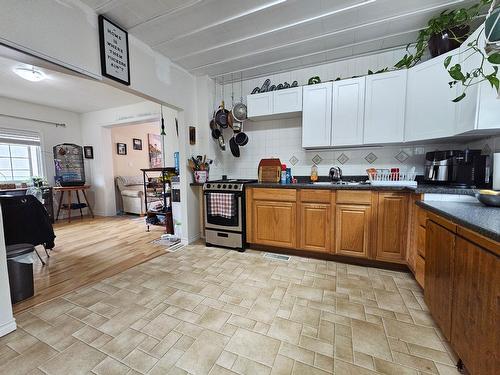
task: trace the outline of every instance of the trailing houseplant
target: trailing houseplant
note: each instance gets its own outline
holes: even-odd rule
[[[407,54],[395,64],[395,69],[410,68],[420,62],[428,48],[433,57],[459,47],[468,36],[471,22],[479,16],[481,10],[488,5],[492,6],[493,0],[481,0],[470,7],[443,11],[440,15],[429,20],[427,28],[420,31],[416,41],[407,46]],[[465,98],[467,87],[486,81],[499,90],[498,67],[500,60],[500,53],[494,53],[488,57],[479,44],[481,31],[477,38],[467,44],[467,49],[461,52],[469,55],[464,59],[468,59],[476,54],[480,54],[480,64],[467,72],[463,72],[461,64],[450,65],[454,57],[458,55],[450,56],[445,60],[444,65],[452,79],[449,83],[451,89],[460,83],[463,87],[463,92],[452,101],[457,102]],[[486,61],[494,65],[492,71],[486,71]],[[413,47],[413,54],[409,51]]]

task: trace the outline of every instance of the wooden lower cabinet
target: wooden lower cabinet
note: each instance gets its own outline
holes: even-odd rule
[[[295,202],[265,201],[254,200],[251,206],[252,212],[252,241],[259,244],[289,248],[297,248],[296,236],[297,232],[297,225],[296,221],[297,215],[297,205]]]
[[[440,327],[447,340],[451,338],[452,297],[453,285],[453,262],[455,246],[455,234],[447,229],[432,221],[428,221],[426,228],[427,235],[426,240],[425,276],[424,299],[435,320]]]
[[[371,233],[372,210],[371,206],[365,205],[341,204],[336,204],[336,223],[335,228],[336,232],[335,247],[335,253],[341,255],[368,258],[369,254],[370,235]]]
[[[416,256],[415,265],[415,278],[420,287],[424,288],[425,282],[425,259],[418,255]]]
[[[477,245],[458,236],[456,243],[455,251],[452,326],[451,344],[471,374],[489,375],[498,374],[500,367],[499,341],[500,304],[500,292],[499,257],[483,249]]]
[[[330,204],[308,203],[300,203],[300,210],[299,224],[300,232],[300,248],[306,250],[325,252],[331,252],[331,242],[333,230],[331,223],[331,209]]]
[[[380,192],[378,196],[377,230],[376,259],[390,262],[405,263],[406,259],[407,241],[408,237],[407,235],[409,219],[409,195],[400,193]]]

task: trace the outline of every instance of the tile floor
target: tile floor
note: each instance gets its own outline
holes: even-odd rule
[[[17,315],[18,330],[0,339],[0,374],[195,374],[377,374],[456,374],[453,355],[426,309],[420,289],[410,274],[296,257],[287,262],[265,258],[261,252],[249,251],[242,253],[195,245],[161,256],[93,285],[85,287]]]

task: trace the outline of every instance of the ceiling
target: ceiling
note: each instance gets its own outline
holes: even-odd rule
[[[234,74],[239,78],[240,73],[246,78],[313,65],[345,58],[403,46],[415,40],[418,30],[425,26],[428,19],[446,9],[465,6],[475,2],[467,0],[265,0],[150,0],[146,2],[134,0],[81,0],[100,14],[105,15],[127,29],[130,33],[193,74],[217,77]]]
[[[31,82],[16,75],[12,69],[19,66],[31,66],[0,56],[0,96],[58,108],[78,113],[82,113],[94,111],[141,102],[143,98],[130,94],[100,82],[41,68],[48,78],[39,82]]]

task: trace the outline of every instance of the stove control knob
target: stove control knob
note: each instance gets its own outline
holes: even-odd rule
[[[239,189],[239,186],[238,185],[234,185],[234,189],[237,190]]]
[[[220,183],[219,185],[218,183],[217,188],[220,189],[221,187]]]
[[[232,185],[230,184],[228,185],[227,186],[228,189],[232,189]]]
[[[226,184],[223,184],[222,187],[224,190],[226,188]]]
[[[211,186],[211,184],[207,184],[206,187],[206,188],[210,188]]]

